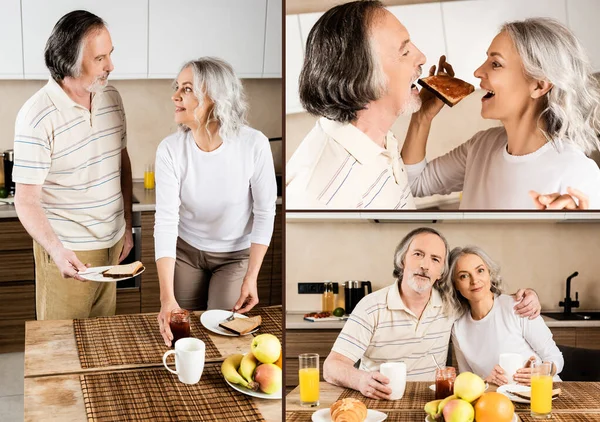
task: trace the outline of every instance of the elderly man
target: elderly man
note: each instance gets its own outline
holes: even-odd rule
[[[337,6],[326,12],[313,27],[308,37],[304,63],[299,82],[300,99],[306,110],[321,117],[287,164],[287,209],[411,209],[415,208],[403,163],[398,150],[398,142],[389,130],[400,114],[416,112],[422,106],[419,92],[414,83],[421,74],[425,57],[411,41],[406,28],[378,1],[356,1]],[[430,107],[441,108],[443,103],[432,98]],[[442,61],[442,70],[446,68]]]
[[[113,49],[111,37],[102,19],[86,11],[74,11],[62,17],[54,27],[45,49],[45,62],[51,76],[47,84],[32,96],[19,111],[16,121],[14,146],[15,158],[13,177],[16,183],[15,203],[19,219],[34,240],[34,253],[36,268],[36,307],[38,319],[66,319],[115,314],[116,304],[116,283],[86,282],[77,274],[88,266],[114,265],[126,257],[133,246],[131,231],[131,167],[126,148],[126,122],[121,97],[114,87],[107,86],[107,79],[113,68],[111,57]]]
[[[448,271],[448,244],[444,237],[435,230],[424,227],[414,230],[405,236],[397,247],[394,258],[394,275],[396,282],[392,285],[368,295],[358,303],[337,339],[330,354],[324,362],[323,375],[328,382],[360,391],[364,396],[377,399],[388,399],[392,389],[386,386],[390,380],[378,372],[380,364],[387,361],[404,361],[407,366],[407,379],[412,380],[433,380],[436,367],[430,355],[434,355],[438,363],[445,363],[452,326],[457,317],[451,304],[452,286],[444,285]],[[537,295],[531,289],[517,291],[514,300],[523,300],[514,308],[520,316],[537,317],[541,309]],[[360,369],[355,368],[355,363],[360,360]]]

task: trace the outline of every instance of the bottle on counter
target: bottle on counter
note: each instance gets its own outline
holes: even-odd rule
[[[329,281],[324,283],[324,289],[322,299],[322,312],[327,312],[331,313],[334,309],[334,300],[333,283]]]

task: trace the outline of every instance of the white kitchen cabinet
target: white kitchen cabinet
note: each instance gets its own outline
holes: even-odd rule
[[[282,68],[282,6],[283,0],[267,0],[267,16],[265,42],[265,54],[263,74],[264,77],[281,78]]]
[[[20,0],[3,0],[0,16],[0,39],[3,40],[0,44],[0,79],[23,79],[23,58],[21,45],[21,23]]]
[[[223,59],[230,63],[239,77],[254,78],[262,78],[264,59],[266,15],[266,0],[173,0],[169,2],[162,0],[149,0],[149,78],[175,78],[184,62],[204,56],[215,56]]]
[[[453,66],[456,76],[469,82],[478,87],[480,82],[472,73],[486,60],[486,52],[490,44],[504,22],[541,16],[554,18],[567,25],[565,0],[505,0],[499,1],[479,0],[477,1],[455,1],[442,3],[442,9],[448,60]]]
[[[299,15],[286,15],[286,76],[285,80],[286,104],[286,114],[296,113],[304,111],[301,105],[298,92],[298,80],[303,62],[303,45],[301,37],[299,19]]]
[[[445,40],[443,30],[441,3],[429,3],[425,4],[389,7],[388,10],[393,13],[406,28],[413,43],[427,58],[426,64],[423,67],[423,72],[422,77],[428,76],[429,69],[433,65],[437,66],[440,56],[446,54]]]
[[[600,16],[600,1],[596,0],[567,0],[567,11],[569,28],[574,32],[586,50],[590,58],[594,72],[600,72],[600,27],[598,24],[598,19]]]
[[[112,56],[115,69],[110,78],[116,79],[147,78],[147,55],[148,9],[147,0],[105,0],[101,2],[90,0],[22,0],[23,43],[24,61],[24,73],[26,79],[45,79],[50,76],[44,63],[44,51],[47,40],[56,22],[65,14],[74,10],[87,10],[99,16],[107,23],[115,50]]]

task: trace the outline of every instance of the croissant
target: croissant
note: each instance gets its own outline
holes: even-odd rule
[[[367,409],[365,404],[359,400],[352,398],[346,398],[336,401],[330,408],[332,422],[364,422],[367,416]]]

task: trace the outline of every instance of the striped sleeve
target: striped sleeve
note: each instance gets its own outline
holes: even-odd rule
[[[362,358],[370,344],[375,330],[375,316],[377,312],[377,304],[373,304],[369,297],[365,297],[358,303],[344,326],[332,348],[332,351],[339,353],[355,362]]]
[[[44,130],[26,121],[24,117],[18,116],[15,127],[13,181],[16,183],[42,185],[46,179],[50,169],[51,163],[51,140],[46,134]]]

